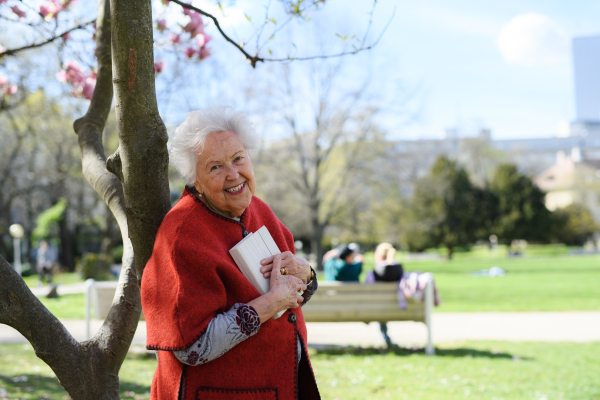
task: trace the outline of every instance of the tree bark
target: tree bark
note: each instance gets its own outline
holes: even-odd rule
[[[159,114],[156,100],[153,49],[153,31],[151,1],[147,0],[111,0],[112,47],[117,126],[119,134],[119,149],[109,160],[109,169],[120,177],[123,185],[129,233],[136,257],[137,278],[141,281],[143,270],[152,253],[155,237],[162,220],[171,207],[169,194],[167,136],[166,129]]]
[[[30,291],[19,276],[5,260],[0,257],[0,323],[12,326],[24,335],[34,347],[36,354],[52,368],[60,382],[74,400],[97,399],[116,400],[120,399],[118,372],[127,353],[138,323],[141,310],[140,292],[131,242],[128,238],[128,224],[125,199],[121,183],[118,178],[107,170],[102,140],[102,132],[111,107],[113,91],[112,86],[110,7],[108,0],[100,0],[97,27],[97,44],[98,66],[97,84],[87,114],[74,123],[82,154],[83,173],[86,178],[111,209],[120,227],[124,242],[123,267],[113,306],[98,334],[90,341],[78,343],[63,326],[39,301]]]

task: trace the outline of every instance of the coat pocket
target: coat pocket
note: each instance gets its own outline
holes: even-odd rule
[[[228,389],[208,387],[205,386],[198,388],[196,395],[196,400],[277,400],[277,388],[246,389]]]

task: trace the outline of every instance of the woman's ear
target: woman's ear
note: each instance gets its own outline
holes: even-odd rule
[[[197,179],[194,183],[194,187],[195,187],[198,193],[198,194],[202,195],[203,191],[202,192],[202,188],[199,182],[198,181]]]

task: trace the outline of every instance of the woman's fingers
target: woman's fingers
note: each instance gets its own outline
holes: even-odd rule
[[[273,267],[271,271],[270,276],[271,281],[276,280],[281,277],[281,270],[280,272],[281,264],[281,256],[277,253],[273,258],[273,263],[272,265]]]
[[[264,265],[271,264],[273,261],[274,256],[270,256],[266,258],[262,260],[261,259],[261,263],[264,267]],[[262,268],[261,269],[262,271]]]

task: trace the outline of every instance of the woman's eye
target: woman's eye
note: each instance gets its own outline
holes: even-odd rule
[[[212,166],[210,170],[213,171],[218,169],[220,167],[217,165],[213,165],[215,166]]]

